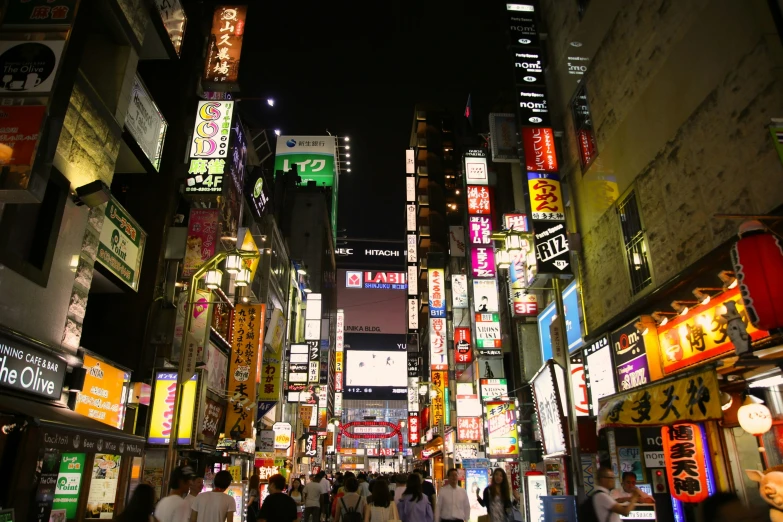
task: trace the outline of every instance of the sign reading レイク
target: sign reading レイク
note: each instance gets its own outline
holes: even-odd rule
[[[93,357],[85,354],[83,364],[86,374],[82,391],[79,393],[74,411],[88,417],[121,430],[124,422],[124,409],[123,393],[130,377],[128,373]]]
[[[104,214],[104,221],[101,231],[96,259],[111,272],[131,288],[137,292],[142,260],[146,243],[146,234],[130,216],[124,208],[112,198],[107,203]]]

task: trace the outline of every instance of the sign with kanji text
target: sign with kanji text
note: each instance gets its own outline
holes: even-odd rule
[[[218,239],[217,237],[219,225],[220,213],[218,209],[191,208],[188,223],[188,233],[185,256],[183,263],[182,278],[188,279],[208,260],[215,254]]]
[[[661,431],[664,455],[670,492],[673,497],[683,502],[696,503],[704,501],[713,491],[712,479],[708,474],[705,458],[709,458],[709,452],[705,443],[705,433],[701,425],[694,423],[678,423],[670,426],[664,426]]]
[[[547,173],[527,172],[531,212],[531,217],[533,221],[565,221],[564,201],[562,196],[559,177],[557,174]]]
[[[100,236],[96,259],[100,263],[132,289],[137,291],[143,257],[146,244],[147,234],[121,205],[112,197],[107,204],[104,213],[105,217]]]
[[[476,215],[471,215],[469,218],[469,241],[471,245],[478,246],[485,246],[492,245],[492,241],[491,237],[492,231],[492,225],[490,216]]]
[[[446,390],[448,389],[448,371],[432,371],[432,385],[431,389],[436,391],[435,396],[431,398],[431,406],[433,427],[439,425],[443,421],[446,425],[448,422],[448,414],[446,410],[448,408],[448,404],[445,399]]]
[[[526,214],[504,214],[503,219],[504,229],[522,232],[528,232],[529,230]]]
[[[445,288],[445,281],[444,270],[440,268],[429,268],[428,273],[429,310],[429,316],[433,318],[446,318]]]
[[[659,425],[668,425],[685,420],[696,422],[722,418],[722,414],[717,377],[714,370],[709,369],[678,380],[658,383],[634,389],[627,393],[623,393],[600,399],[597,423],[597,429],[608,427]]]
[[[237,83],[238,75],[247,8],[247,6],[241,5],[239,6],[218,6],[214,12],[205,65],[203,80],[207,82],[226,83]]]
[[[0,111],[0,143],[10,148],[10,158],[4,159],[3,166],[20,165],[32,165],[41,130],[41,126],[46,113],[46,105],[4,105]]]
[[[292,428],[291,424],[283,422],[278,422],[273,425],[272,429],[274,434],[274,450],[286,450],[291,446],[292,440]]]
[[[234,102],[230,101],[200,101],[198,107],[191,145],[189,169],[185,184],[185,192],[197,194],[221,194],[223,189],[223,182],[228,154]]]
[[[526,170],[540,172],[558,172],[558,166],[555,148],[554,134],[552,128],[528,128],[526,127],[522,129],[522,137],[525,160]]]
[[[306,435],[305,446],[305,455],[309,457],[313,457],[317,455],[318,446],[317,441],[318,437],[316,433],[311,432]]]
[[[481,279],[496,278],[496,269],[494,248],[490,246],[485,247],[471,247],[471,265],[472,275],[474,279]]]
[[[454,329],[455,363],[462,364],[467,364],[472,363],[473,359],[471,340],[470,328],[466,327],[458,327]]]
[[[232,347],[230,358],[228,386],[229,405],[226,417],[225,433],[233,439],[242,439],[254,437],[255,433],[254,425],[255,421],[256,387],[258,380],[258,366],[264,328],[265,305],[259,305],[237,304],[233,314]]]
[[[481,186],[469,185],[467,188],[467,198],[468,214],[481,215],[489,215],[491,212],[491,196],[490,189],[486,186]]]
[[[269,350],[264,350],[261,369],[258,399],[260,401],[276,402],[279,397],[282,380],[281,373],[281,356],[274,353]]]
[[[55,25],[71,25],[76,11],[76,0],[13,0],[7,3],[3,19],[3,26],[37,26],[41,25],[49,27]]]
[[[336,185],[335,155],[337,148],[336,138],[331,136],[279,136],[277,142],[275,160],[275,171],[281,170],[286,172],[295,167],[301,179],[300,185],[306,185],[310,181],[314,181],[318,187],[326,186],[331,187]],[[413,204],[414,214],[415,220],[415,204]]]
[[[480,417],[457,417],[457,440],[460,442],[479,442],[481,439],[482,426]],[[467,457],[471,459],[475,457]]]
[[[421,440],[420,425],[419,421],[418,412],[408,412],[408,441],[410,445],[418,444]]]

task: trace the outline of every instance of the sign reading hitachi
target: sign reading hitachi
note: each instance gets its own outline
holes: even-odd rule
[[[60,399],[67,365],[64,361],[18,341],[0,337],[0,386],[52,399]]]
[[[400,271],[404,270],[407,253],[407,243],[402,241],[385,241],[354,239],[340,239],[334,251],[338,267],[358,269],[369,269],[373,268]]]

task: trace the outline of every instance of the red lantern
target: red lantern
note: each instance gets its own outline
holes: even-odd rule
[[[709,458],[703,443],[702,430],[699,424],[685,423],[662,427],[663,449],[670,490],[673,497],[683,502],[696,503],[705,500],[709,495],[709,488],[705,462],[705,458]]]
[[[758,329],[767,331],[783,327],[783,243],[775,236],[766,232],[763,225],[755,220],[743,224],[739,229],[740,240],[732,247],[731,255],[742,296],[750,322]]]

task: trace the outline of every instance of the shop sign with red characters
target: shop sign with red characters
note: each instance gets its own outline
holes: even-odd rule
[[[534,221],[565,221],[564,205],[559,178],[557,174],[528,172],[528,183],[530,202],[532,211],[531,216]]]
[[[683,502],[694,503],[701,502],[713,493],[714,483],[711,473],[711,468],[705,460],[709,454],[706,447],[704,431],[700,424],[690,423],[681,423],[662,428],[663,449],[670,491],[673,497]]]

